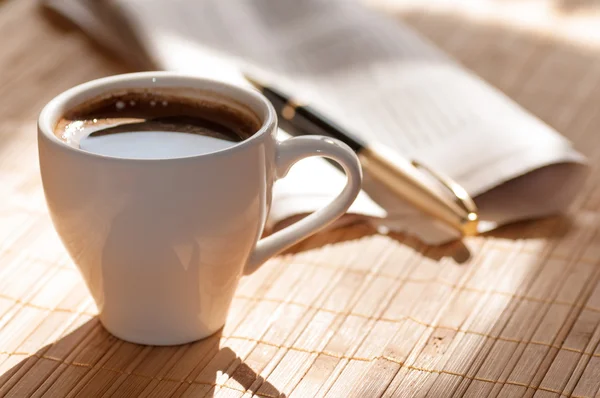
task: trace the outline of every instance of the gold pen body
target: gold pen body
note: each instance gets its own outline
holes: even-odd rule
[[[423,174],[415,165],[395,155],[386,153],[381,149],[366,147],[358,152],[358,156],[364,171],[373,179],[404,200],[423,212],[453,228],[465,236],[477,235],[478,218],[477,210],[473,203],[455,200],[461,193],[456,192],[457,187],[450,185],[443,181],[438,181],[453,193],[446,194],[437,192],[436,188],[427,183]],[[431,176],[438,180],[437,176]]]
[[[311,134],[324,135],[338,139],[355,151],[366,173],[400,198],[427,214],[456,230],[463,236],[471,236],[477,233],[478,221],[477,208],[467,192],[459,185],[447,177],[415,162],[410,162],[384,147],[371,145],[339,126],[311,107],[299,104],[273,88],[264,86],[252,78],[247,79],[272,102],[280,118],[281,127],[294,135]],[[438,182],[437,187],[433,185],[433,180]]]

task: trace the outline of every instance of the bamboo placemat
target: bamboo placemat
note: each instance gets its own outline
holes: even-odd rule
[[[300,245],[295,252],[274,259],[240,284],[226,327],[221,333],[195,344],[163,348],[140,346],[121,341],[106,333],[94,316],[95,308],[74,265],[68,259],[50,224],[40,186],[35,137],[35,120],[40,107],[55,94],[75,84],[104,75],[126,72],[126,68],[103,54],[75,31],[61,29],[39,13],[33,0],[13,0],[0,3],[0,68],[3,81],[0,91],[0,396],[25,397],[174,397],[178,396],[343,397],[405,396],[596,397],[600,386],[600,184],[594,176],[580,197],[570,217],[547,219],[509,227],[488,236],[440,248],[429,248],[406,236],[381,236],[362,224],[320,235]],[[600,130],[599,50],[565,41],[554,35],[480,23],[470,18],[406,10],[399,16],[527,108],[568,136],[591,160],[596,173],[600,160]]]

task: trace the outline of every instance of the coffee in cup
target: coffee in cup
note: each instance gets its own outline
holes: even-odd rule
[[[106,95],[92,99],[68,111],[55,126],[54,135],[72,147],[107,156],[143,159],[169,158],[201,155],[230,147],[248,138],[258,131],[261,125],[260,118],[249,109],[240,104],[235,107],[209,100],[193,100],[188,89],[188,95],[171,90],[132,90]]]

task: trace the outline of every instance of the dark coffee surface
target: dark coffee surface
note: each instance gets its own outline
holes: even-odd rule
[[[230,141],[242,141],[257,132],[260,127],[260,121],[255,116],[216,102],[178,97],[167,94],[151,92],[128,92],[95,99],[81,105],[65,114],[55,128],[55,135],[67,142],[78,142],[77,136],[89,135],[90,137],[127,132],[159,131],[189,133],[202,135]]]

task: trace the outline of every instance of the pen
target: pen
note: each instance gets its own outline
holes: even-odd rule
[[[326,117],[313,107],[294,101],[291,97],[272,87],[262,84],[253,78],[245,76],[249,82],[270,100],[277,112],[282,128],[293,135],[323,135],[338,139],[348,145],[357,155],[362,167],[372,179],[383,185],[396,195],[427,214],[451,227],[464,236],[477,235],[478,211],[476,205],[466,191],[457,183],[448,177],[415,161],[408,161],[398,154],[384,146],[366,141]],[[426,174],[436,180],[448,190],[448,195],[444,195],[432,186],[426,179]]]

